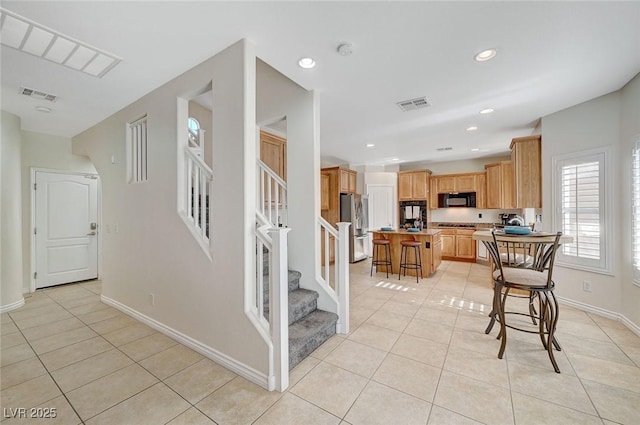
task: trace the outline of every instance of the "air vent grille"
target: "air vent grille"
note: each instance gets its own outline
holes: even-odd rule
[[[398,107],[405,112],[425,108],[431,106],[430,102],[424,97],[417,98],[399,102],[397,103]]]
[[[20,87],[20,94],[35,98],[39,100],[44,100],[54,102],[57,100],[57,95],[52,94],[37,90],[24,87]]]
[[[438,148],[435,150],[440,151],[450,151],[454,149],[451,147],[440,147],[442,148]]]

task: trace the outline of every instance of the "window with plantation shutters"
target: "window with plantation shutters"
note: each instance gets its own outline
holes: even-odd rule
[[[640,286],[640,139],[635,144],[632,154],[632,240],[633,279],[633,283]]]
[[[147,181],[147,117],[146,115],[141,118],[127,124],[127,173],[128,183],[137,183]]]
[[[607,167],[608,149],[598,149],[554,158],[554,188],[555,226],[565,235],[573,237],[573,242],[562,244],[557,258],[558,264],[593,271],[609,273],[610,257],[608,238],[607,205],[605,185],[607,181],[608,165]]]

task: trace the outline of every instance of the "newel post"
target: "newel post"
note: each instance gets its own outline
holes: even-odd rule
[[[349,226],[352,224],[348,222],[338,222],[338,253],[336,265],[338,272],[338,281],[336,287],[336,293],[339,301],[338,312],[339,320],[338,318],[336,333],[349,334],[349,245],[350,241],[349,234]]]
[[[281,392],[287,389],[289,384],[289,360],[288,307],[288,254],[287,233],[292,229],[288,228],[272,228],[267,231],[272,239],[272,251],[270,268],[269,291],[271,336],[273,347],[274,376],[276,383],[276,390]]]

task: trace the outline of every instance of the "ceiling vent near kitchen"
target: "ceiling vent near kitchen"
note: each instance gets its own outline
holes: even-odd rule
[[[444,151],[449,151],[453,150],[453,147],[440,147],[442,148],[438,148],[435,150],[443,152]]]
[[[397,102],[398,107],[405,112],[425,108],[431,106],[430,102],[424,97],[417,98],[399,102]]]
[[[28,96],[40,100],[44,100],[54,102],[57,100],[57,95],[52,94],[37,90],[24,87],[20,87],[20,94]]]

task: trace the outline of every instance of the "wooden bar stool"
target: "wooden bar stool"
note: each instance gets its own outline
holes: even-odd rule
[[[412,269],[416,270],[416,282],[418,282],[418,269],[420,272],[420,278],[422,278],[422,269],[421,256],[420,252],[421,242],[413,240],[404,240],[400,242],[401,246],[400,260],[399,279],[402,273],[403,268],[405,277],[407,269]],[[414,252],[414,262],[409,262],[407,258],[407,253],[410,248],[413,248]]]
[[[376,268],[376,273],[379,265],[381,265],[386,267],[387,279],[389,276],[389,270],[390,268],[393,275],[393,270],[392,266],[390,244],[390,240],[386,239],[372,239],[373,247],[373,254],[371,266],[371,271],[370,276],[372,276],[374,265]],[[384,253],[384,258],[381,258],[379,251],[380,248],[382,248]]]

